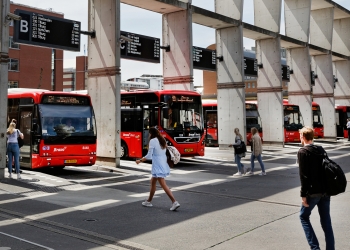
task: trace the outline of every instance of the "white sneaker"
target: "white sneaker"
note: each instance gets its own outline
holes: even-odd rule
[[[262,172],[258,174],[261,176],[266,176],[266,172]]]
[[[142,206],[148,207],[152,207],[153,206],[151,202],[148,202],[147,200],[143,202],[142,201]]]
[[[17,179],[22,179],[19,173],[17,175]]]
[[[10,173],[8,177],[11,178],[12,178],[12,174]]]
[[[244,166],[243,167],[243,174],[245,175],[247,173],[248,169],[248,167]]]
[[[173,206],[169,209],[172,211],[176,211],[175,210],[180,207],[180,204],[176,201],[171,205]]]
[[[242,176],[242,173],[240,172],[235,173],[237,174],[233,174],[233,176]]]
[[[245,174],[246,176],[250,176],[254,175],[254,172],[250,171]]]

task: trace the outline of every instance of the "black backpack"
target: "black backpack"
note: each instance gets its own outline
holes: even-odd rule
[[[334,196],[339,194],[345,192],[347,184],[347,180],[345,175],[343,171],[339,165],[333,161],[329,159],[328,155],[325,152],[324,155],[323,166],[325,170],[326,184],[326,193],[331,196]]]
[[[347,180],[345,175],[343,171],[339,165],[330,159],[329,158],[326,152],[321,146],[317,146],[317,147],[321,153],[323,150],[323,159],[322,168],[323,166],[325,172],[326,190],[326,194],[330,196],[334,196],[339,194],[345,192],[347,184]],[[314,153],[307,149],[305,149],[311,153]]]

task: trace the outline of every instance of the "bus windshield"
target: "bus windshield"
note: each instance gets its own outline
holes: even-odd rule
[[[299,111],[299,107],[297,106],[285,106],[284,109],[284,126],[286,130],[291,131],[297,131],[303,127],[303,119],[300,112]]]
[[[323,127],[323,119],[321,111],[317,110],[318,111],[313,111],[313,127],[315,128],[319,127]]]
[[[43,137],[46,141],[55,141],[55,142],[64,140],[65,142],[70,141],[77,140],[74,142],[79,143],[85,142],[90,137],[96,137],[96,130],[94,114],[91,106],[81,106],[61,105],[39,104],[40,123],[41,132]]]
[[[187,131],[190,133],[199,133],[204,129],[201,100],[200,96],[171,95],[163,95],[163,102],[167,104],[162,108],[162,112],[161,123],[162,127],[167,130]]]

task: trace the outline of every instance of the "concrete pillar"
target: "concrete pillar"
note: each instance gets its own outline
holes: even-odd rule
[[[232,144],[235,140],[234,128],[238,127],[245,141],[246,141],[245,96],[244,74],[243,51],[243,33],[242,26],[220,29],[216,30],[216,46],[217,56],[223,56],[223,61],[217,61],[217,91],[218,113],[218,125],[219,149],[227,149],[229,144]],[[243,0],[215,0],[215,11],[220,14],[240,20],[242,19],[243,7]]]
[[[118,161],[120,154],[119,150],[120,146],[120,50],[119,38],[120,30],[119,22],[120,18],[119,8],[120,6],[120,0],[89,0],[89,30],[96,30],[96,38],[89,38],[88,55],[88,79],[87,88],[92,100],[96,116],[98,145],[97,146],[97,160],[109,162],[116,161],[116,165],[119,165]]]
[[[334,90],[334,94],[335,104],[347,106],[350,106],[350,61],[344,61],[337,61],[333,63],[334,69],[334,73],[335,77],[339,80],[335,84],[336,88]]]
[[[6,139],[7,117],[7,107],[8,69],[9,33],[9,28],[5,18],[7,14],[10,10],[10,0],[5,0],[0,3],[0,179],[3,179],[6,167]]]
[[[163,46],[170,45],[170,51],[163,50],[163,67],[164,89],[190,90],[194,90],[193,81],[193,72],[192,49],[192,15],[191,10],[184,10],[172,13],[164,14],[162,19],[163,23]]]
[[[259,68],[257,82],[257,93],[258,107],[262,122],[264,143],[266,145],[271,145],[284,146],[283,113],[282,76],[281,64],[280,41],[279,37],[274,39],[256,40],[256,47],[257,49],[256,56],[258,63],[263,66]],[[254,0],[254,25],[274,32],[280,32],[281,10],[281,0]]]
[[[312,69],[318,76],[315,81],[315,85],[313,88],[313,100],[319,104],[320,106],[324,121],[324,135],[325,139],[336,140],[336,127],[335,112],[334,105],[335,107],[334,92],[334,81],[333,72],[332,57],[329,53],[325,55],[314,55],[312,59]],[[312,10],[310,17],[310,43],[327,50],[332,50],[333,28],[334,8],[323,8],[325,9]]]
[[[305,125],[309,126],[313,126],[311,87],[311,77],[310,73],[311,69],[310,63],[309,48],[292,48],[287,50],[287,63],[294,72],[290,76],[290,81],[288,85],[288,95],[289,103],[299,105]],[[309,39],[310,22],[311,0],[284,0],[285,24],[285,35],[303,42],[308,43]]]
[[[258,64],[263,64],[263,68],[259,68],[257,82],[257,91],[258,109],[261,117],[263,132],[264,144],[267,145],[284,146],[283,107],[282,80],[281,58],[280,51],[280,40],[279,39],[268,39],[256,41],[257,54]]]
[[[341,105],[350,106],[350,62],[346,60],[342,61],[337,61],[333,63],[333,73],[338,80],[339,81],[335,83],[336,87],[334,90],[335,103]],[[345,55],[350,56],[350,33],[348,32],[350,28],[350,17],[345,19],[338,19],[334,20],[333,31],[333,37],[332,50],[338,53]]]
[[[321,110],[324,121],[324,139],[336,140],[336,128],[335,111],[334,88],[333,68],[331,55],[319,55],[312,57],[312,70],[316,72],[317,76],[315,80],[315,86],[313,86],[313,100],[320,105]]]
[[[304,125],[313,127],[312,101],[311,90],[311,68],[310,63],[309,48],[297,48],[288,50],[287,57],[288,64],[293,71],[293,74],[290,75],[290,81],[288,85],[288,97],[289,103],[299,105],[300,107],[300,111],[303,117]]]

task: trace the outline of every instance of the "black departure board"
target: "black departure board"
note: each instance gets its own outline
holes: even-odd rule
[[[150,37],[138,34],[122,31],[121,30],[120,34],[133,40],[131,41],[133,42],[125,41],[120,45],[121,53],[121,58],[135,60],[148,62],[155,63],[160,63],[160,39],[158,38]]]
[[[194,49],[192,50],[193,56],[193,68],[196,69],[212,71],[216,71],[216,51],[214,50],[207,49],[193,46],[192,48]]]
[[[290,67],[286,65],[282,65],[282,81],[287,82],[291,81],[290,80]]]
[[[47,15],[15,9],[15,14],[22,17],[20,21],[15,21],[14,28],[14,41],[18,43],[22,43],[31,45],[63,49],[63,50],[80,51],[80,40],[81,22],[70,20]]]
[[[244,75],[246,76],[257,77],[258,75],[258,71],[257,60],[254,58],[244,57]]]

